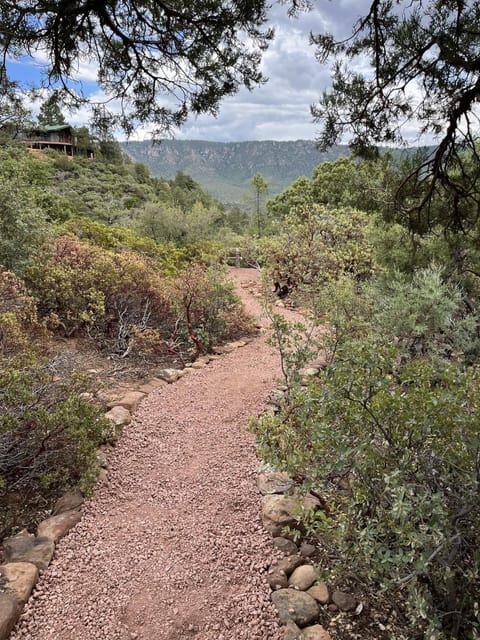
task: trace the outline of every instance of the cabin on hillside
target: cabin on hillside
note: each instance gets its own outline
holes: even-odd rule
[[[77,140],[72,127],[68,124],[56,125],[42,127],[38,126],[25,131],[19,136],[22,141],[28,148],[37,150],[52,149],[65,153],[67,156],[72,157],[78,153],[77,144]],[[88,157],[93,158],[93,150],[89,149],[87,152]]]

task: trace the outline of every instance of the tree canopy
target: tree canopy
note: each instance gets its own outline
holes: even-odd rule
[[[112,0],[108,2],[40,0],[36,3],[29,0],[0,0],[0,80],[6,81],[6,58],[33,55],[42,49],[47,55],[46,80],[50,86],[63,89],[75,104],[82,100],[76,79],[79,60],[94,64],[98,70],[98,82],[110,98],[120,101],[121,115],[116,119],[128,133],[137,122],[152,122],[160,130],[183,123],[189,113],[215,112],[222,97],[235,93],[241,84],[251,88],[263,81],[260,69],[261,54],[273,36],[273,31],[266,27],[268,3],[264,0],[243,0],[237,3],[223,0],[195,3],[185,1],[133,0]],[[292,12],[305,4],[300,0],[290,1]]]
[[[40,125],[46,126],[65,125],[66,121],[61,110],[59,103],[58,91],[53,91],[41,106],[37,120]]]
[[[367,15],[358,20],[350,38],[337,42],[331,34],[313,36],[319,62],[334,61],[332,89],[323,93],[319,103],[311,109],[314,117],[323,127],[319,140],[322,147],[337,143],[345,133],[351,132],[351,145],[355,151],[365,154],[380,144],[403,144],[406,127],[418,129],[419,133],[437,136],[438,145],[424,155],[407,176],[398,193],[398,201],[408,208],[427,211],[438,193],[451,199],[450,227],[460,229],[463,223],[462,209],[473,204],[478,211],[480,200],[480,189],[478,181],[478,120],[475,109],[480,97],[480,6],[478,2],[439,0],[374,0]],[[412,197],[411,183],[416,182],[416,195]],[[359,72],[355,63],[367,61]]]

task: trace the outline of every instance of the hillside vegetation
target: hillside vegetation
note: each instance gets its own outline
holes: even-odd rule
[[[305,140],[289,141],[252,141],[227,143],[191,140],[164,140],[155,144],[151,141],[132,141],[121,143],[123,149],[131,158],[148,166],[153,175],[173,178],[178,170],[190,175],[205,189],[221,201],[228,204],[245,205],[245,201],[250,192],[250,179],[257,173],[262,174],[268,183],[270,195],[277,195],[300,176],[311,176],[313,169],[322,162],[351,154],[347,146],[338,146],[321,153],[314,142]]]
[[[272,343],[279,349],[287,391],[279,414],[251,421],[263,460],[304,481],[305,488],[322,497],[325,509],[304,516],[304,529],[317,542],[329,583],[350,589],[360,588],[366,600],[380,597],[395,614],[396,639],[472,640],[479,631],[480,549],[480,447],[478,417],[480,410],[480,349],[478,217],[474,205],[465,196],[461,229],[451,227],[449,193],[438,192],[425,219],[398,204],[396,194],[411,166],[411,158],[387,154],[367,162],[345,157],[317,165],[310,178],[301,175],[281,193],[265,202],[265,180],[258,171],[249,185],[256,205],[253,211],[224,207],[187,174],[178,171],[173,179],[153,177],[145,165],[124,157],[115,143],[94,161],[49,153],[42,159],[34,158],[24,149],[10,142],[0,149],[0,427],[0,530],[6,534],[20,517],[23,524],[64,488],[80,483],[87,491],[95,476],[94,453],[106,431],[97,406],[86,399],[93,382],[52,352],[52,344],[75,339],[119,362],[181,363],[248,329],[248,323],[226,278],[223,265],[235,246],[241,249],[243,264],[258,265],[266,278],[265,302],[273,321]],[[291,326],[274,313],[273,283],[283,298],[306,309],[305,323]],[[305,387],[303,368],[319,355],[325,362]]]
[[[97,152],[97,159],[71,158],[49,151],[34,156],[13,141],[5,140],[0,149],[0,538],[18,524],[24,526],[33,520],[64,490],[78,484],[88,492],[96,476],[95,450],[112,432],[102,419],[100,403],[90,401],[99,383],[85,372],[83,362],[92,359],[138,369],[183,364],[210,350],[214,344],[239,335],[250,327],[222,267],[225,247],[211,238],[228,232],[222,225],[228,217],[219,204],[188,176],[179,173],[173,181],[152,178],[145,166],[128,161],[112,141],[108,153]]]
[[[397,185],[403,183],[410,161],[397,163],[387,156],[378,161],[359,164],[345,158],[318,166],[311,180],[300,179],[266,205],[275,231],[255,244],[255,250],[270,279],[283,285],[280,292],[308,310],[304,325],[290,325],[271,308],[274,330],[272,342],[280,350],[287,392],[278,414],[252,421],[262,459],[304,481],[305,487],[323,498],[324,509],[303,516],[305,529],[319,542],[326,579],[341,588],[362,590],[365,603],[385,596],[383,607],[392,608],[392,638],[437,640],[477,638],[479,630],[480,556],[480,430],[480,349],[478,216],[467,198],[462,202],[464,219],[462,230],[449,228],[449,194],[441,193],[433,200],[427,221],[399,207],[395,200]],[[320,355],[320,368],[306,384],[302,368]]]

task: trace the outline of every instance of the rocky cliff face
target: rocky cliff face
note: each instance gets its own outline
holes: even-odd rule
[[[133,160],[146,164],[154,175],[172,179],[179,170],[190,175],[214,196],[227,203],[243,204],[245,197],[251,193],[250,180],[257,173],[261,173],[269,184],[269,196],[279,193],[300,176],[304,175],[310,177],[313,169],[322,162],[349,155],[348,147],[344,146],[335,147],[324,153],[319,152],[313,141],[300,140],[294,141],[252,141],[231,143],[185,140],[164,140],[157,144],[153,144],[149,141],[121,143],[124,150]]]

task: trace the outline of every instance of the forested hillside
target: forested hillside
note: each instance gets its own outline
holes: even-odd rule
[[[305,140],[289,141],[254,141],[227,143],[190,140],[171,140],[167,139],[155,144],[150,141],[133,141],[121,143],[125,152],[135,160],[146,164],[154,175],[172,179],[179,170],[190,175],[217,198],[223,202],[244,205],[250,191],[250,180],[257,173],[262,174],[269,186],[269,195],[276,195],[282,191],[292,182],[302,175],[310,177],[313,170],[319,163],[349,155],[350,151],[347,146],[338,146],[321,153],[314,142]]]
[[[50,150],[32,152],[5,136],[0,147],[0,537],[8,533],[16,524],[27,525],[66,488],[79,485],[88,493],[98,472],[95,455],[98,444],[110,439],[111,429],[101,417],[103,403],[95,396],[108,376],[118,376],[118,369],[141,379],[153,366],[181,366],[211,349],[214,344],[243,333],[249,325],[222,267],[225,248],[214,237],[229,238],[228,213],[190,177],[179,173],[173,181],[151,177],[147,168],[124,157],[115,141],[95,146],[95,159],[75,158]]]

